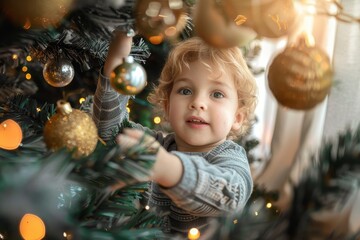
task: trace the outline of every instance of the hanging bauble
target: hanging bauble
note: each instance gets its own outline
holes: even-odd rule
[[[43,76],[47,83],[52,86],[55,87],[63,87],[67,85],[73,80],[75,72],[72,64],[69,60],[62,58],[55,58],[53,59],[49,59],[44,66],[43,71]]]
[[[138,0],[135,8],[136,26],[138,33],[146,38],[150,42],[153,44],[160,44],[164,39],[173,37],[182,30],[184,24],[178,24],[179,18],[180,20],[185,13],[184,10],[184,2],[181,0]]]
[[[76,109],[72,109],[69,103],[60,99],[57,103],[57,113],[52,116],[46,123],[44,129],[44,140],[48,149],[55,151],[62,148],[66,148],[70,151],[75,150],[73,157],[78,158],[83,156],[87,156],[93,152],[97,144],[98,137],[96,125],[90,116],[86,113]]]
[[[245,45],[257,36],[256,32],[251,28],[243,25],[246,21],[246,17],[238,17],[234,19],[229,18],[224,10],[223,5],[225,2],[214,0],[198,0],[196,4],[196,8],[194,14],[194,20],[195,28],[197,35],[210,45],[219,48],[225,48],[237,46],[241,46]]]
[[[73,0],[49,0],[45,1],[41,0],[29,0],[25,1],[21,0],[4,0],[3,5],[4,14],[13,22],[21,26],[26,29],[33,28],[46,28],[52,26],[57,26],[59,23],[69,11],[73,3]]]
[[[312,108],[325,99],[329,92],[332,84],[332,77],[333,73],[330,61],[325,52],[314,46],[307,46],[302,40],[297,45],[286,47],[283,52],[282,52],[275,57],[268,68],[268,84],[272,93],[278,102],[283,106],[298,110],[307,110]]]
[[[222,0],[222,5],[226,16],[234,21],[239,18],[245,18],[246,20],[242,25],[250,27],[256,31],[259,36],[271,38],[277,38],[291,34],[297,27],[300,18],[293,0],[263,0],[259,1],[251,0]]]
[[[132,56],[128,56],[128,57],[124,59],[123,63],[118,66],[111,72],[110,77],[110,81],[111,85],[115,90],[121,94],[128,95],[133,95],[137,94],[143,90],[147,83],[147,78],[145,70],[140,64],[135,62]]]

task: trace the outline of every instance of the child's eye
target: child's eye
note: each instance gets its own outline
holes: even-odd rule
[[[182,88],[184,89],[181,89],[177,92],[183,95],[191,95],[192,94],[191,90],[187,88]]]
[[[213,97],[217,98],[221,98],[225,97],[223,93],[217,91],[213,93],[212,92]]]

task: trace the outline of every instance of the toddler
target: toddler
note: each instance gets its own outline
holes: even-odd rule
[[[217,49],[209,46],[196,36],[179,43],[172,49],[162,71],[158,85],[149,96],[149,100],[158,110],[162,111],[164,119],[169,123],[173,132],[166,134],[147,129],[139,124],[130,122],[134,128],[125,130],[117,136],[118,143],[126,148],[140,143],[146,129],[146,139],[154,140],[153,147],[157,148],[156,159],[150,177],[152,184],[149,205],[163,215],[163,232],[187,234],[190,228],[196,227],[201,231],[205,230],[211,218],[242,210],[252,193],[253,183],[248,161],[244,149],[239,145],[231,140],[246,133],[251,123],[256,102],[257,87],[254,78],[247,65],[239,48]],[[113,69],[122,62],[124,57],[130,54],[132,38],[118,32],[111,42],[108,55],[98,81],[98,85],[94,98],[93,118],[98,127],[100,137],[110,141],[115,128],[129,118],[126,106],[130,97],[116,93],[110,85],[109,77]]]

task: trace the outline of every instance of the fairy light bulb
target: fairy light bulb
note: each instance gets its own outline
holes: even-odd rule
[[[150,208],[147,204],[145,207],[146,210],[149,210]]]
[[[79,103],[82,104],[85,100],[86,99],[82,97],[79,99]]]
[[[44,238],[46,230],[45,225],[41,218],[36,215],[27,213],[22,218],[20,222],[19,229],[21,235],[24,240],[39,240]]]
[[[272,204],[270,202],[266,204],[266,206],[267,208],[271,208],[272,206]]]
[[[153,120],[155,124],[160,124],[161,120],[162,119],[158,116],[156,116],[156,118],[155,116]]]
[[[191,228],[188,233],[188,239],[191,240],[198,240],[200,237],[200,231],[196,228]]]

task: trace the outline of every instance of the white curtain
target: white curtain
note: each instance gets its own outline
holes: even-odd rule
[[[252,166],[253,174],[256,184],[266,187],[267,190],[279,190],[284,196],[280,196],[284,202],[282,207],[286,208],[287,201],[285,195],[290,195],[287,188],[287,181],[296,182],[309,162],[311,156],[314,154],[321,144],[323,133],[327,104],[327,99],[309,111],[302,111],[292,110],[278,105],[267,86],[266,74],[257,77],[260,86],[259,97],[259,105],[256,110],[258,121],[254,128],[253,135],[259,139],[260,144],[254,153],[263,160],[257,163]],[[326,52],[331,60],[332,59],[335,41],[336,25],[337,21],[332,17],[315,15],[317,16],[306,15],[302,20],[305,27],[308,31],[310,27],[316,43],[316,47],[320,48]],[[271,61],[286,45],[287,39],[269,40],[262,41],[263,54],[259,57],[257,64],[267,66]]]

